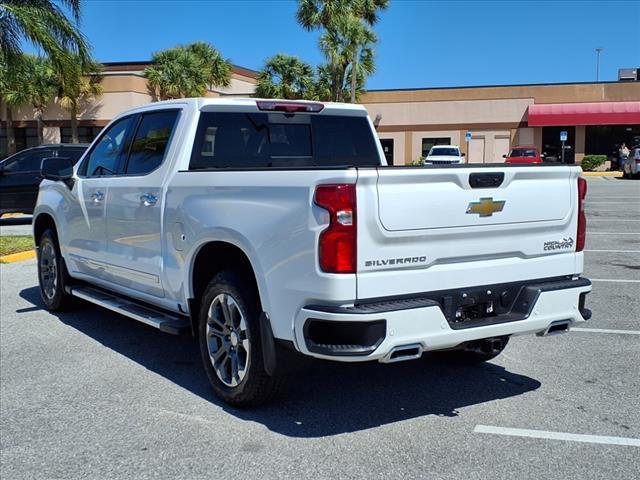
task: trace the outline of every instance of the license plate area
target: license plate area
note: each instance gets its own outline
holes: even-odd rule
[[[493,300],[488,302],[476,303],[472,304],[462,305],[457,308],[454,317],[454,321],[459,322],[463,322],[471,320],[475,320],[488,317],[489,316],[495,316],[495,311],[493,307]]]
[[[500,322],[509,320],[522,290],[522,285],[505,284],[486,287],[477,287],[452,291],[438,299],[449,324],[453,329],[460,329]],[[522,307],[526,309],[528,305],[523,303]]]

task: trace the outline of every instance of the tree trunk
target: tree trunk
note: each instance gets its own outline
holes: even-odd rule
[[[340,86],[338,85],[339,79],[339,75],[337,67],[333,69],[332,76],[332,80],[331,91],[332,101],[337,102],[339,101],[339,97],[338,92],[339,94]]]
[[[38,145],[42,145],[44,142],[43,128],[44,129],[43,115],[41,111],[37,111],[36,114],[37,131]]]
[[[358,52],[356,48],[353,53],[352,65],[351,76],[351,103],[356,103],[357,74]]]
[[[15,132],[13,124],[13,120],[11,106],[7,105],[6,108],[6,120],[7,142],[7,154],[10,155],[16,153],[16,147]]]
[[[71,106],[70,113],[71,138],[71,144],[75,144],[79,143],[78,124],[77,115],[77,107],[74,101]]]

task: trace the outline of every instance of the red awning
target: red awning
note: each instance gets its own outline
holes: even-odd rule
[[[626,102],[605,102],[583,103],[553,104],[531,104],[528,109],[528,126],[560,126],[595,125],[640,124],[640,101],[628,101]]]

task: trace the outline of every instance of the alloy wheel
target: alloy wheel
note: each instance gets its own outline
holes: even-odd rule
[[[54,298],[57,292],[58,283],[57,278],[56,253],[53,244],[50,242],[45,242],[40,249],[39,270],[41,286],[44,294],[50,300]]]
[[[245,318],[236,300],[230,294],[219,294],[212,301],[207,314],[206,335],[209,357],[218,378],[228,387],[236,387],[242,382],[248,370],[250,357],[250,349]]]

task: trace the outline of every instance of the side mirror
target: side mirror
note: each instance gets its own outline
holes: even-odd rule
[[[45,179],[56,181],[63,181],[68,185],[73,176],[73,163],[70,158],[60,157],[53,157],[49,158],[44,158],[41,163],[41,176]]]
[[[507,158],[507,155],[505,154],[502,155],[503,158]]]
[[[466,153],[463,152],[462,154],[461,152],[461,156],[464,157],[466,156]]]

